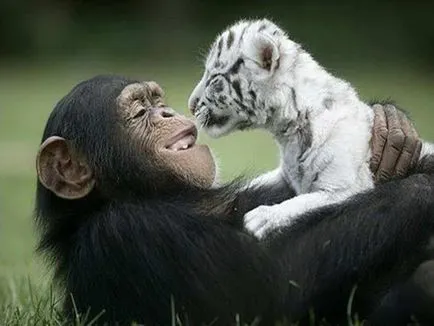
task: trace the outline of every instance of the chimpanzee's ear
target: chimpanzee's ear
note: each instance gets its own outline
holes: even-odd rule
[[[95,180],[92,172],[86,161],[70,146],[64,138],[53,136],[43,142],[38,152],[36,162],[37,173],[39,180],[43,186],[50,190],[59,197],[70,200],[83,198],[91,192],[95,185]]]

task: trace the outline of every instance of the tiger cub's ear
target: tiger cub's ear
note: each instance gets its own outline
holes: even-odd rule
[[[277,42],[270,36],[265,33],[258,33],[253,35],[250,41],[247,42],[244,55],[250,59],[256,62],[258,66],[266,72],[273,73],[278,66],[279,62],[280,54]]]

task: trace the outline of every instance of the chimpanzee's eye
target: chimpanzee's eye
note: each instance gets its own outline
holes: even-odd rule
[[[141,117],[145,115],[145,111],[146,111],[145,109],[141,109],[133,116],[133,120],[134,119]]]

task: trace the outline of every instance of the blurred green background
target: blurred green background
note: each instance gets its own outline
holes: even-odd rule
[[[217,33],[236,20],[242,18],[268,17],[286,29],[291,37],[302,44],[323,65],[336,75],[350,80],[365,100],[391,98],[408,110],[422,136],[429,140],[434,139],[434,73],[434,4],[423,2],[394,3],[390,1],[360,1],[352,3],[348,1],[229,1],[169,0],[147,1],[107,1],[1,0],[0,5],[0,265],[0,305],[12,303],[18,304],[20,300],[17,285],[29,275],[32,283],[46,282],[48,278],[39,258],[33,255],[35,240],[32,218],[35,184],[34,158],[47,116],[57,101],[78,82],[99,73],[115,73],[145,80],[156,79],[166,90],[168,101],[175,108],[187,114],[186,106],[189,93],[200,76],[202,59]],[[259,131],[234,134],[218,140],[211,140],[201,134],[201,140],[209,143],[217,155],[225,180],[242,172],[253,175],[274,167],[277,162],[277,150],[269,135]]]

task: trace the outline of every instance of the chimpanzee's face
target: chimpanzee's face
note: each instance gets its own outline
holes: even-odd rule
[[[213,184],[215,177],[215,163],[208,146],[197,144],[197,129],[193,121],[178,114],[163,102],[164,92],[156,82],[144,82],[131,84],[125,87],[117,99],[121,118],[128,136],[132,138],[131,143],[138,145],[146,155],[147,161],[152,157],[156,166],[173,173],[184,180],[203,187],[209,187]]]
[[[63,199],[77,199],[85,197],[95,188],[108,195],[125,191],[144,191],[151,194],[158,190],[167,191],[180,183],[208,189],[214,182],[216,173],[214,160],[209,148],[205,145],[196,144],[197,132],[195,124],[190,120],[176,113],[164,104],[162,88],[154,82],[131,82],[123,78],[107,76],[109,77],[97,77],[79,84],[57,104],[48,121],[37,159],[37,169],[39,180],[44,187]]]

